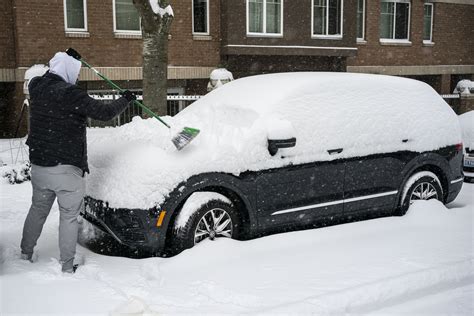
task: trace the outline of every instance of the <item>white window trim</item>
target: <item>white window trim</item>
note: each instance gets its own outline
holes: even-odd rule
[[[361,38],[357,37],[357,42],[365,42],[365,28],[366,10],[366,0],[363,0],[363,7],[362,24],[362,36]]]
[[[194,0],[191,0],[192,12],[192,34],[195,35],[201,36],[202,35],[210,35],[210,11],[209,13],[210,5],[210,0],[206,0],[207,4],[207,28],[207,32],[195,32],[194,29]]]
[[[264,5],[263,14],[263,31],[262,33],[254,32],[250,32],[249,22],[249,1],[251,0],[246,0],[246,32],[247,36],[254,37],[283,37],[283,29],[284,21],[283,23],[284,15],[284,0],[281,0],[281,16],[280,21],[281,19],[280,28],[280,33],[267,33],[266,30],[266,22],[267,0],[263,0],[263,7]]]
[[[396,43],[407,44],[411,44],[410,40],[411,24],[411,1],[409,0],[382,0],[382,2],[391,3],[395,3],[394,5],[393,24],[393,36],[395,36],[396,24],[396,3],[405,3],[408,4],[408,24],[407,37],[406,39],[384,38],[380,38],[380,42],[383,43]]]
[[[139,31],[133,30],[117,30],[116,25],[116,0],[113,0],[113,30],[115,34],[134,35],[142,35],[141,26],[141,19],[139,16],[139,23],[140,29]]]
[[[392,44],[397,45],[395,44],[406,45],[410,45],[413,43],[409,40],[401,39],[380,39],[380,43],[385,44]]]
[[[326,35],[314,34],[314,0],[312,0],[311,3],[311,38],[316,39],[341,39],[343,38],[343,34],[344,6],[344,0],[341,0],[341,21],[340,30],[341,30],[340,34],[332,35]],[[325,0],[327,1],[326,10],[326,14],[327,22],[329,19],[329,0]],[[329,23],[326,23],[326,34],[328,33]]]
[[[84,28],[68,28],[67,19],[67,5],[66,0],[63,0],[64,17],[65,29],[66,32],[88,32],[87,23],[87,1],[85,0],[83,0],[84,18]]]
[[[434,17],[434,7],[433,3],[424,3],[424,6],[431,6],[431,17],[430,34],[430,39],[428,40],[424,40],[423,38],[423,44],[433,44],[433,35]]]

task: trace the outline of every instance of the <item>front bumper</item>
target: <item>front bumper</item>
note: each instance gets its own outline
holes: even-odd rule
[[[148,210],[134,209],[110,208],[107,203],[87,197],[85,197],[85,206],[84,210],[81,214],[83,218],[104,232],[112,237],[120,244],[133,248],[140,248],[149,251],[155,252],[159,251],[160,241],[166,232],[162,229],[156,227],[157,218],[159,218],[159,212],[155,209]]]

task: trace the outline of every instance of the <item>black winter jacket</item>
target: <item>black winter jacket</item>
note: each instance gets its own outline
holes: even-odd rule
[[[105,104],[92,98],[83,90],[77,86],[67,83],[59,76],[48,72],[43,76],[32,79],[29,85],[29,90],[31,99],[30,106],[30,128],[27,142],[29,149],[31,163],[41,166],[55,166],[59,164],[65,164],[77,166],[85,172],[89,172],[87,158],[86,126],[88,117],[98,120],[107,121],[119,114],[126,108],[129,102],[123,96],[109,104]]]

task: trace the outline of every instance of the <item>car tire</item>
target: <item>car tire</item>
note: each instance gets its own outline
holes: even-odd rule
[[[464,182],[467,183],[474,183],[474,177],[464,177]]]
[[[231,238],[235,239],[239,237],[240,220],[234,206],[226,202],[219,200],[211,200],[203,205],[188,218],[185,224],[180,227],[174,227],[172,237],[172,252],[176,254],[186,249],[191,248],[198,244],[205,239],[213,240],[217,238]],[[228,220],[230,222],[225,224]]]
[[[441,184],[438,177],[434,173],[426,171],[422,171],[415,174],[410,177],[405,183],[402,193],[401,201],[397,210],[396,214],[401,216],[405,215],[413,201],[418,200],[422,200],[437,199],[443,203],[443,190]]]

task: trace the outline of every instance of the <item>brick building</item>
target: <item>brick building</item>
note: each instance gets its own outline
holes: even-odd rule
[[[428,82],[439,92],[449,93],[459,79],[472,78],[474,71],[474,0],[171,0],[175,16],[169,41],[169,92],[184,94],[205,94],[210,71],[224,65],[238,77],[262,73],[285,71],[343,71],[377,73],[408,76]],[[46,64],[55,52],[74,46],[91,64],[126,88],[139,88],[141,84],[141,55],[142,45],[139,19],[131,0],[0,0],[0,138],[12,135],[24,96],[22,88],[25,69],[35,64]],[[80,77],[83,88],[90,90],[109,89],[106,85],[84,68]]]

